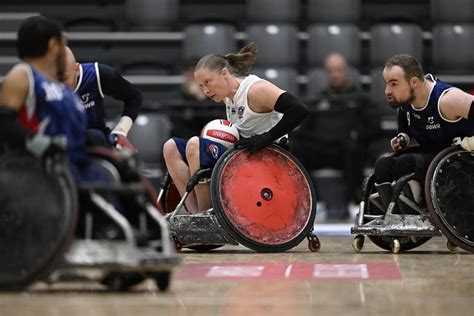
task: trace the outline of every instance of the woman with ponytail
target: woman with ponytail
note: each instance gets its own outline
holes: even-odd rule
[[[271,83],[254,75],[248,73],[256,57],[256,44],[252,41],[238,52],[224,55],[210,54],[202,57],[196,65],[194,75],[196,82],[207,96],[214,101],[219,103],[223,101],[226,107],[227,119],[240,131],[240,140],[233,145],[237,148],[244,149],[251,154],[283,138],[303,121],[309,113],[308,107],[294,96]],[[201,137],[193,137],[188,140],[173,138],[166,142],[164,146],[164,155],[167,168],[179,192],[183,196],[189,177],[199,169],[213,167],[226,148],[220,144]],[[188,211],[194,213],[202,211],[211,207],[209,185],[198,184],[188,197],[185,204]]]

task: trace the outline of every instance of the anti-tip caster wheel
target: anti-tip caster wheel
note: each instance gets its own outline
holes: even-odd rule
[[[313,252],[317,252],[320,250],[321,246],[320,240],[319,239],[316,235],[312,234],[307,237],[308,239],[308,246],[309,250]]]
[[[398,254],[400,252],[401,246],[400,241],[398,239],[394,238],[391,242],[391,252],[394,254]]]
[[[176,252],[181,252],[184,245],[183,244],[176,236],[171,236],[172,243],[174,244]]]
[[[170,282],[171,272],[169,271],[163,271],[155,274],[153,277],[158,288],[161,292],[163,292],[167,290],[169,286]]]
[[[362,235],[357,235],[353,240],[352,245],[352,249],[353,247],[354,252],[359,253],[362,251],[364,245],[365,237]]]
[[[457,246],[454,244],[449,240],[448,239],[446,245],[450,253],[458,253],[458,246]]]

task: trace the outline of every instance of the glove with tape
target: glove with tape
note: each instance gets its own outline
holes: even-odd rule
[[[138,151],[128,139],[128,138],[123,135],[115,133],[111,133],[109,136],[109,140],[111,144],[112,145],[118,149],[124,149],[129,151],[135,154],[139,152]]]
[[[474,151],[474,136],[470,136],[472,137],[463,137],[462,139],[459,137],[455,137],[457,138],[453,139],[453,144],[456,145],[460,145],[464,150],[469,151]]]
[[[252,136],[248,138],[243,138],[234,144],[234,147],[238,149],[245,149],[250,152],[248,154],[252,154],[261,149],[272,144],[273,140],[273,139],[272,135],[268,132]]]
[[[399,133],[397,136],[391,139],[391,146],[394,151],[400,150],[408,146],[410,142],[410,137],[408,134],[404,133]]]

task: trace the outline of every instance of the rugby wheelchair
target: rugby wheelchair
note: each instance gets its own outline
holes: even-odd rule
[[[246,151],[232,148],[225,152],[213,169],[201,169],[192,176],[187,185],[185,194],[180,197],[169,176],[166,176],[161,185],[158,201],[165,211],[172,237],[178,250],[184,247],[200,251],[206,251],[220,247],[226,244],[235,245],[239,244],[258,252],[282,252],[297,246],[307,237],[309,249],[314,252],[319,251],[321,245],[317,236],[312,233],[316,212],[316,198],[311,179],[301,164],[287,151],[278,145],[273,144],[249,156]],[[199,182],[210,178],[210,185],[212,208],[203,212],[191,215],[186,211],[184,203],[188,195]]]
[[[424,182],[421,186],[421,195],[417,198],[411,189],[410,181],[414,181],[414,174],[405,175],[392,184],[392,197],[388,208],[384,208],[376,189],[373,173],[364,180],[363,187],[363,196],[354,225],[351,229],[352,234],[356,234],[352,246],[355,252],[360,252],[363,248],[365,235],[380,248],[396,253],[416,248],[428,241],[431,237],[443,234],[447,239],[447,248],[452,252],[456,252],[458,247],[474,253],[474,181],[474,153],[466,151],[457,146],[451,146],[438,153],[430,164]],[[416,150],[416,146],[411,146],[402,151],[404,153]],[[396,152],[391,155],[397,155],[401,153]]]
[[[90,148],[89,153],[94,167],[106,181],[92,181],[76,184],[63,151],[37,158],[27,152],[8,151],[0,156],[0,247],[1,251],[0,270],[0,290],[22,290],[36,281],[44,281],[50,283],[72,281],[90,281],[103,283],[108,290],[123,291],[147,278],[155,279],[158,289],[165,291],[169,286],[172,269],[179,263],[179,259],[170,240],[166,221],[155,205],[156,197],[146,179],[139,175],[135,157],[125,151],[102,148]]]

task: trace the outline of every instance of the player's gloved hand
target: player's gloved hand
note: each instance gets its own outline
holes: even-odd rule
[[[109,139],[111,144],[118,149],[124,149],[129,151],[135,154],[139,152],[138,151],[128,139],[128,138],[122,135],[114,133],[110,133],[112,134],[109,134]]]
[[[393,150],[396,151],[400,150],[408,146],[410,142],[410,136],[405,133],[399,133],[396,137],[392,138],[390,143]]]
[[[42,157],[48,154],[60,151],[64,151],[66,148],[66,142],[60,137],[55,138],[42,133],[38,133],[27,139],[25,145],[26,149],[36,157]]]
[[[252,154],[261,149],[273,143],[273,138],[269,132],[264,133],[252,136],[248,138],[243,138],[234,144],[234,147],[238,149],[245,149],[249,151],[249,154]]]
[[[461,146],[464,150],[469,151],[474,151],[474,136],[470,136],[472,137],[463,137],[462,139],[459,137],[454,138],[453,141],[453,145],[457,145]]]

